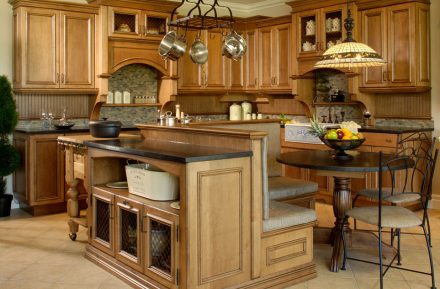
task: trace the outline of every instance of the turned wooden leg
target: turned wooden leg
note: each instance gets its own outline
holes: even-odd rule
[[[78,199],[79,193],[77,189],[77,184],[78,186],[79,181],[78,179],[74,179],[70,182],[69,186],[70,186],[67,192],[68,199],[67,204],[67,210],[69,217],[74,218],[76,218],[80,216],[79,205]]]
[[[350,183],[351,179],[344,177],[334,177],[335,183],[333,195],[333,209],[335,217],[336,217],[335,226],[332,233],[333,243],[333,253],[332,253],[330,269],[333,272],[338,272],[340,265],[341,256],[343,251],[343,245],[342,234],[349,232],[349,224],[348,219],[345,215],[346,211],[350,210],[352,204],[350,188]]]

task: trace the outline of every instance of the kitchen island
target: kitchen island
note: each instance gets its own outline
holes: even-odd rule
[[[311,222],[263,233],[262,176],[262,141],[267,136],[265,132],[206,127],[139,125],[143,140],[110,140],[84,142],[87,147],[88,185],[90,204],[87,215],[89,219],[89,243],[86,250],[86,257],[137,288],[282,288],[317,276],[313,259],[313,226],[317,222]],[[125,166],[127,161],[145,163],[158,168],[178,178],[180,210],[175,208],[173,201],[158,201],[131,194],[127,189],[108,188],[105,184],[125,179]]]

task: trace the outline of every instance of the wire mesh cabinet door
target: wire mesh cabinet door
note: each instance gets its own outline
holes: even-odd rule
[[[116,215],[116,236],[115,240],[116,248],[116,258],[120,261],[138,271],[142,271],[141,237],[141,219],[143,207],[142,204],[127,198],[117,196],[115,201]]]
[[[179,229],[178,224],[179,216],[168,212],[161,211],[151,207],[146,207],[144,218],[145,239],[144,240],[146,248],[145,253],[145,274],[165,285],[169,288],[178,288],[179,279],[177,266],[178,262]]]
[[[93,246],[110,255],[114,257],[114,195],[110,193],[94,188],[92,190],[92,202],[93,210],[92,217],[91,238],[91,242]]]

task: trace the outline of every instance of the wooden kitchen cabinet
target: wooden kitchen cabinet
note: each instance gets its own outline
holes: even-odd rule
[[[116,259],[136,270],[141,271],[143,266],[141,234],[141,221],[143,210],[143,204],[127,198],[119,196],[116,196],[115,201],[116,218],[115,219],[115,251]]]
[[[47,90],[56,89],[82,90],[94,88],[95,84],[94,66],[95,58],[95,14],[93,5],[84,13],[85,8],[81,6],[76,10],[68,5],[65,10],[45,8],[14,6],[14,77],[13,81],[14,89],[43,89]]]
[[[245,78],[245,91],[254,91],[258,90],[259,83],[258,80],[258,70],[259,72],[258,65],[259,61],[258,60],[258,29],[253,29],[245,32],[245,38],[247,42],[247,51],[244,57],[245,61],[245,68],[244,72]]]
[[[89,227],[90,233],[90,242],[93,246],[106,253],[112,256],[116,255],[115,254],[115,211],[114,207],[115,199],[114,195],[106,191],[93,188],[93,191],[91,197],[91,205],[94,213],[91,219],[92,219],[91,226]]]
[[[428,90],[430,85],[430,69],[429,64],[430,60],[429,41],[429,5],[414,2],[388,6],[386,1],[379,7],[364,9],[363,3],[366,1],[361,1],[359,5],[359,10],[361,10],[361,31],[362,37],[361,41],[367,44],[377,51],[387,62],[387,66],[366,68],[363,69],[362,86],[360,89],[365,92],[413,92]],[[367,2],[365,6],[370,7]]]
[[[19,202],[20,208],[25,210],[34,215],[61,212],[66,210],[65,201],[65,193],[67,189],[64,179],[64,151],[57,144],[57,137],[61,134],[28,134],[15,132],[13,136],[13,142],[17,147],[19,151],[21,159],[21,163],[20,167],[14,175],[13,184],[14,195]]]
[[[205,44],[208,49],[208,59],[206,63],[201,65],[194,63],[189,56],[189,50],[197,36],[198,31],[187,31],[186,35],[187,45],[187,51],[179,60],[178,68],[179,70],[179,76],[178,87],[181,92],[188,91],[226,91],[226,73],[227,65],[226,58],[222,54],[222,41],[223,43],[222,32],[219,30],[212,30],[208,31],[202,31],[200,35],[200,40]]]
[[[167,32],[168,28],[167,24],[169,21],[170,14],[166,13],[155,12],[137,9],[118,7],[109,7],[109,36],[112,37],[139,39],[150,37],[163,37]]]
[[[281,24],[267,27],[259,28],[258,40],[259,42],[259,47],[258,51],[259,55],[259,89],[262,90],[291,91],[291,66],[290,62],[291,36],[291,23],[286,24]]]
[[[346,4],[341,4],[321,8],[302,11],[295,14],[297,26],[296,52],[297,58],[304,58],[317,57],[321,56],[324,51],[339,41],[343,41],[346,37],[344,25],[343,21],[347,16]],[[333,20],[329,26],[326,21]],[[314,29],[306,28],[311,25]],[[356,14],[352,7],[352,14]]]
[[[178,288],[178,271],[177,267],[179,238],[179,216],[156,208],[153,206],[144,206],[143,224],[144,238],[143,244],[147,247],[144,251],[144,271],[146,275],[155,278],[159,278],[160,282],[170,288]]]

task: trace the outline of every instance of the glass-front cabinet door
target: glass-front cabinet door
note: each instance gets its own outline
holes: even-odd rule
[[[305,11],[297,14],[297,36],[298,34],[297,55],[299,57],[309,57],[318,56],[319,52],[319,44],[320,46],[319,30],[320,8],[315,10]]]
[[[160,277],[160,282],[169,288],[177,288],[178,282],[178,271],[177,267],[178,261],[178,245],[179,241],[178,224],[178,216],[173,214],[158,210],[147,205],[144,209],[146,212],[144,216],[144,225],[145,237],[144,241],[148,247],[145,251],[145,274],[155,278]]]
[[[93,187],[91,201],[93,208],[91,232],[91,242],[93,246],[110,255],[114,257],[114,195],[97,189]]]
[[[117,234],[116,243],[116,258],[127,265],[135,269],[140,271],[142,270],[141,243],[141,217],[143,205],[132,200],[117,196],[115,204],[116,210],[116,230]]]
[[[342,43],[345,37],[343,25],[343,21],[345,18],[345,10],[340,6],[331,6],[333,7],[323,8],[322,11],[323,16],[321,22],[323,34],[322,32],[323,39],[320,43],[319,51],[320,49],[322,53],[327,49],[337,44]]]

